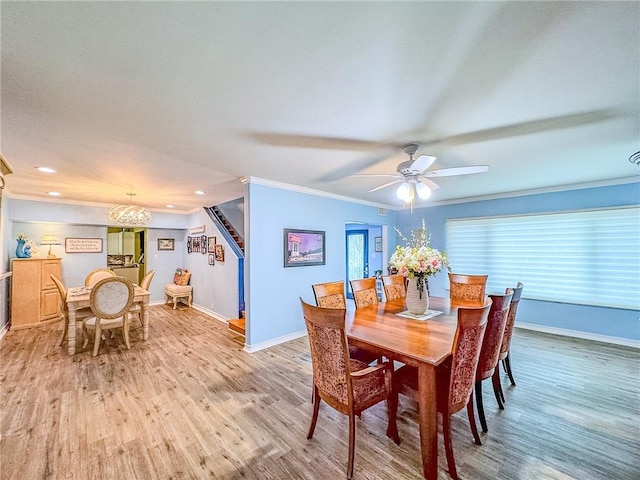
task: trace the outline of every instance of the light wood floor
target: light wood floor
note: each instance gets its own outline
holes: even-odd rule
[[[56,344],[61,325],[9,332],[0,343],[0,478],[5,479],[323,479],[346,478],[347,418],[322,405],[314,439],[305,440],[310,414],[311,367],[306,337],[253,354],[243,353],[241,340],[222,323],[187,307],[152,307],[149,341],[141,342],[141,330],[133,331],[131,351],[122,350],[119,334],[105,343],[98,357],[90,357],[91,346],[71,358]],[[485,387],[485,406],[489,428],[482,447],[473,444],[464,411],[453,417],[453,441],[460,477],[469,480],[532,479],[581,480],[602,479],[635,480],[640,478],[640,357],[638,351],[517,330],[512,348],[512,362],[518,387],[506,388],[506,410],[498,410],[488,381]],[[383,404],[369,409],[358,422],[354,479],[422,479],[415,405],[402,396],[399,409],[400,447],[385,436],[387,417]],[[438,478],[448,479],[441,435]]]

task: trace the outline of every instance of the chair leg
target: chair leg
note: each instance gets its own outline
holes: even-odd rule
[[[98,324],[96,324],[94,338],[94,347],[93,351],[92,356],[97,356],[101,339],[102,333],[100,328]]]
[[[454,480],[458,480],[457,472],[453,453],[451,435],[451,418],[450,413],[446,412],[442,414],[443,418],[443,431],[445,451],[450,475]]]
[[[173,296],[173,309],[176,310],[177,306],[177,297],[175,296]]]
[[[467,410],[468,418],[471,429],[472,434],[474,438],[474,442],[478,445],[482,445],[481,439],[480,439],[477,428],[475,419],[474,404],[474,394],[472,389],[472,392],[467,403]]]
[[[124,321],[123,328],[123,335],[125,343],[127,349],[130,349],[129,328],[129,322],[126,318]]]
[[[317,387],[314,384],[312,397],[313,399],[313,410],[311,422],[309,430],[307,435],[307,439],[312,438],[315,428],[317,420],[319,410],[320,402],[320,398]]]
[[[488,432],[484,411],[483,405],[482,388],[482,381],[476,381],[475,386],[476,401],[480,422],[483,432]]]
[[[508,352],[503,362],[503,365],[506,371],[512,385],[516,387],[516,383],[513,376],[510,361],[510,352]]]
[[[500,383],[499,372],[498,368],[496,368],[492,376],[492,382],[494,394],[498,405],[501,410],[504,410],[504,398]]]
[[[68,329],[68,320],[66,319],[64,319],[64,324],[62,336],[59,343],[59,346],[62,346],[64,342],[67,337]]]
[[[89,340],[88,335],[88,331],[83,321],[82,328],[84,338],[83,345],[82,349],[86,348],[87,345]]]
[[[347,478],[349,480],[351,480],[353,475],[354,463],[355,442],[356,428],[355,415],[352,410],[349,414],[349,448],[348,455]]]

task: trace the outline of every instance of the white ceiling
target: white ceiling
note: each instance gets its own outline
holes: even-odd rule
[[[134,202],[162,210],[170,202],[181,212],[242,196],[241,176],[252,176],[301,186],[401,208],[393,187],[367,193],[385,179],[347,177],[355,173],[395,173],[402,143],[421,142],[421,152],[438,156],[433,168],[489,164],[489,173],[439,179],[431,202],[636,177],[639,169],[627,160],[640,146],[640,3],[636,2],[312,2],[2,2],[1,151],[16,171],[6,179],[9,194],[48,198],[46,191],[60,191],[64,200],[128,203],[127,191],[137,193]],[[57,174],[40,174],[34,166],[53,166]],[[198,188],[208,192],[203,198],[192,194]],[[363,140],[367,142],[340,142],[335,139]]]

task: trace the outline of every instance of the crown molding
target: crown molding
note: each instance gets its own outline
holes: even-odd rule
[[[413,205],[413,209],[422,208],[426,208],[438,206],[485,201],[499,199],[510,198],[548,193],[562,192],[592,188],[621,185],[640,182],[640,176],[633,176],[599,181],[571,184],[527,190],[516,191],[487,195],[472,197],[466,197],[457,199],[434,202],[427,205]],[[402,208],[399,210],[406,210],[409,208]]]
[[[380,208],[384,208],[388,210],[397,210],[398,207],[392,205],[367,201],[350,197],[313,189],[305,187],[268,180],[256,177],[252,177],[243,177],[239,180],[244,184],[249,184],[249,183],[267,186],[290,191],[337,200]]]

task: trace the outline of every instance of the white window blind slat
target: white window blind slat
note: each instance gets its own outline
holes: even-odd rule
[[[447,253],[453,272],[460,273],[489,275],[487,287],[488,291],[501,291],[519,281],[525,284],[524,297],[542,300],[640,310],[640,206],[624,208],[521,216],[447,220]]]

